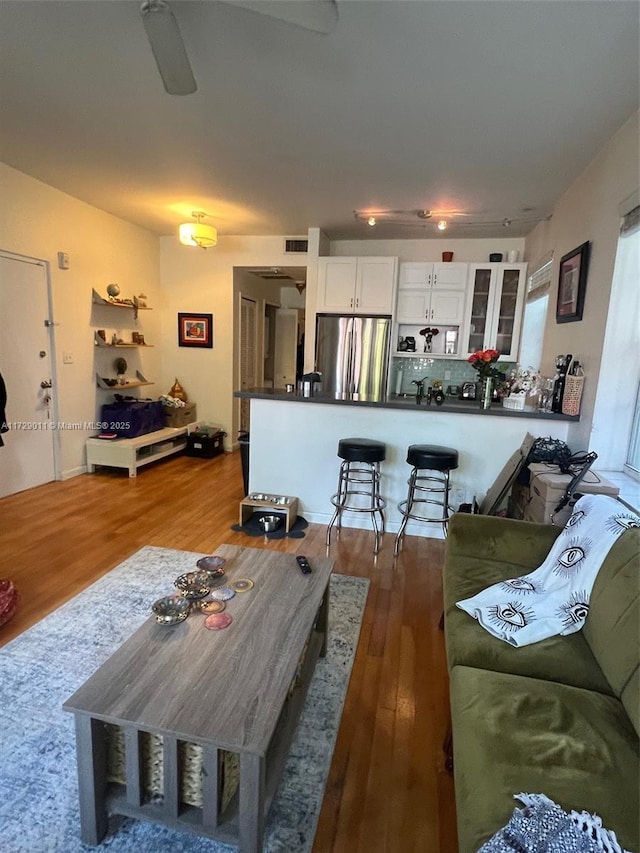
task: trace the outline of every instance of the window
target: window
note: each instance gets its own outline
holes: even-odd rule
[[[527,295],[525,305],[520,347],[519,363],[524,370],[530,367],[539,371],[542,351],[547,310],[548,309],[553,253],[543,258],[528,279]]]

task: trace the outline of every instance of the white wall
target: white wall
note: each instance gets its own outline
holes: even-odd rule
[[[519,250],[522,255],[525,245],[525,238],[508,238],[496,239],[455,239],[445,238],[437,239],[365,240],[331,241],[329,255],[344,256],[397,256],[400,262],[411,261],[419,261],[438,262],[442,260],[442,251],[454,251],[453,261],[462,262],[488,262],[490,253],[499,252],[503,253],[505,262],[508,251]],[[509,232],[505,228],[505,235]]]
[[[113,400],[112,393],[99,391],[95,382],[93,321],[107,327],[108,316],[96,316],[91,303],[92,287],[105,296],[107,283],[118,282],[123,298],[146,292],[150,306],[157,309],[160,296],[158,242],[157,236],[65,194],[4,164],[0,164],[0,249],[14,253],[47,261],[50,266],[54,316],[55,362],[57,377],[58,420],[69,423],[93,422],[97,419],[100,404]],[[64,430],[59,432],[60,447],[59,476],[65,478],[83,472],[85,463],[84,442],[96,430]],[[140,328],[148,342],[157,346],[141,354],[146,375],[158,378],[160,369],[160,310],[144,312]],[[69,253],[70,267],[67,271],[58,269],[57,254],[60,250]],[[62,364],[62,351],[73,353],[73,364]],[[151,386],[140,390],[156,397],[160,392]],[[117,313],[124,325],[127,313],[123,310]],[[137,355],[127,355],[127,360],[133,364]],[[114,314],[117,309],[98,309]]]
[[[580,422],[571,426],[568,443],[573,451],[589,449],[598,452],[597,439],[592,443],[593,412],[599,378],[620,225],[619,204],[638,187],[638,167],[640,152],[638,125],[640,114],[635,113],[611,139],[607,145],[558,201],[551,220],[536,227],[526,240],[525,258],[533,264],[551,250],[554,254],[552,278],[553,283],[547,320],[541,368],[543,374],[552,376],[554,372],[554,356],[571,352],[583,364],[586,376],[582,401]],[[586,241],[591,241],[591,254],[582,322],[556,324],[555,317],[559,263],[562,256]]]
[[[234,298],[234,267],[307,265],[307,287],[304,294],[315,303],[316,262],[310,240],[309,254],[296,256],[284,254],[284,238],[279,236],[265,237],[220,237],[216,247],[206,250],[183,246],[173,237],[160,237],[160,260],[163,297],[163,336],[162,369],[163,385],[168,389],[177,376],[191,398],[197,405],[199,419],[222,425],[227,433],[225,448],[229,450],[236,441],[236,434],[238,402],[232,393],[240,387],[237,372],[238,357],[234,350],[234,329],[239,327],[239,297]],[[214,313],[214,340],[212,349],[182,348],[177,346],[177,312]]]

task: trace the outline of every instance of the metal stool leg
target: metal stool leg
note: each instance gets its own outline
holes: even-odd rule
[[[416,477],[418,472],[416,468],[412,468],[408,483],[409,487],[406,501],[400,502],[398,508],[402,514],[403,518],[394,543],[394,556],[397,556],[403,543],[406,528],[410,515],[414,499]]]
[[[341,529],[341,513],[347,498],[347,493],[349,469],[349,463],[344,461],[340,465],[338,484],[338,491],[336,495],[336,502],[334,512],[327,529],[326,538],[326,545],[330,546],[331,531],[333,526],[337,523],[336,527],[338,531]]]
[[[331,499],[335,509],[326,533],[326,546],[330,545],[331,531],[334,526],[340,531],[343,511],[367,512],[371,515],[375,538],[374,553],[376,554],[380,551],[381,538],[385,530],[384,508],[386,503],[380,494],[380,470],[378,462],[353,462],[345,460],[341,463],[337,493]],[[363,506],[349,505],[349,495],[360,495],[368,498],[368,502]],[[380,514],[380,525],[375,515]]]

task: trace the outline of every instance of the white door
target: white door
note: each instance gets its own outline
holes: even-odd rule
[[[51,327],[44,324],[50,320],[47,278],[44,262],[0,255],[0,370],[7,390],[6,419],[9,431],[2,434],[4,446],[0,448],[0,498],[55,480],[54,447],[54,434],[51,418],[53,387],[42,387],[52,384],[52,340]]]
[[[256,386],[257,325],[256,302],[242,296],[241,303],[240,344],[240,384],[243,391]],[[240,410],[240,430],[249,430],[249,400],[242,398]]]
[[[462,291],[444,291],[433,290],[431,295],[430,320],[436,323],[451,325],[457,325],[462,323],[464,319],[465,305],[465,293]]]
[[[318,270],[318,285],[317,312],[323,312],[346,313],[353,312],[355,291],[357,259],[348,257],[331,257],[329,258],[320,258]]]
[[[442,288],[451,290],[456,289],[465,290],[467,285],[468,264],[464,263],[436,263],[434,266],[432,287],[437,288]]]
[[[381,315],[391,315],[393,311],[397,270],[397,259],[392,257],[357,258],[355,313]]]
[[[275,320],[275,343],[274,384],[275,388],[284,388],[288,383],[295,384],[296,378],[297,345],[298,331],[298,309],[277,309]]]

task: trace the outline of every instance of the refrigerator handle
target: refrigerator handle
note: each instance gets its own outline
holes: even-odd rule
[[[346,346],[347,357],[345,391],[352,394],[353,388],[353,364],[354,342],[354,335],[353,318],[350,318],[348,322],[347,333],[347,348]]]
[[[362,328],[363,320],[360,318],[353,317],[351,354],[352,364],[350,382],[350,393],[358,393],[360,390],[360,384],[362,345]]]

